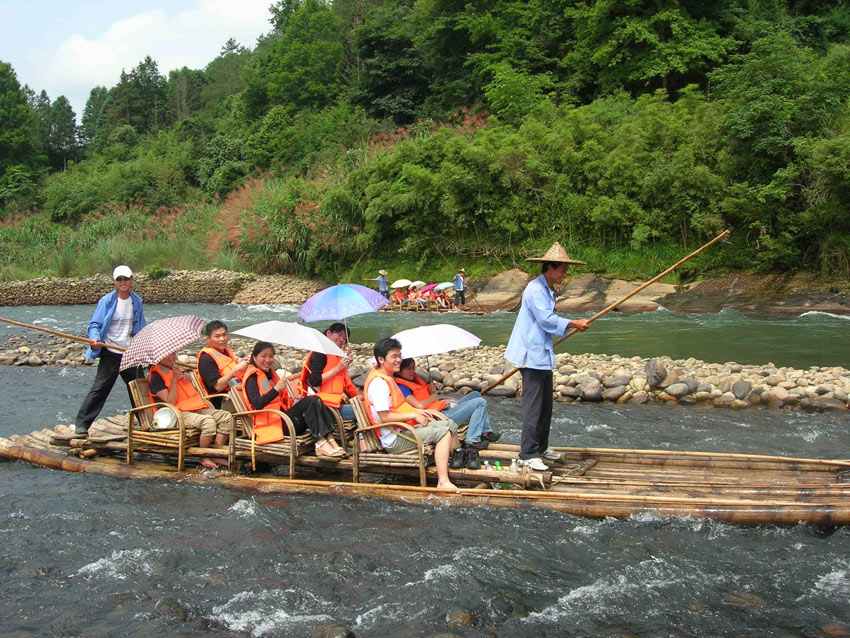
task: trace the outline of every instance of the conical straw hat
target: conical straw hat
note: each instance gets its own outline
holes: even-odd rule
[[[542,257],[529,258],[525,261],[534,262],[544,262],[561,263],[581,265],[586,265],[586,262],[578,260],[572,259],[568,256],[563,247],[556,241]]]

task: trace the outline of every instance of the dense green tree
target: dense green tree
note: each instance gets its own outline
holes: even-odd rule
[[[201,100],[202,108],[205,113],[211,114],[224,103],[226,99],[241,92],[245,87],[245,70],[251,56],[248,50],[240,46],[231,38],[224,46],[220,55],[209,63],[204,70],[204,82],[201,88]]]
[[[343,56],[343,21],[318,0],[306,0],[291,17],[282,36],[270,46],[248,77],[245,96],[249,116],[257,118],[274,105],[285,105],[294,110],[306,108],[320,109],[334,100],[341,86],[341,67]]]
[[[50,165],[54,168],[64,170],[67,165],[68,160],[76,158],[77,144],[77,135],[76,116],[69,102],[65,96],[60,96],[51,104],[50,117],[50,131],[48,140],[49,158]]]
[[[176,122],[198,115],[203,104],[201,95],[206,79],[204,72],[199,70],[191,70],[184,66],[180,70],[170,70],[167,85],[167,96],[169,108],[169,121]]]
[[[0,61],[0,175],[2,175],[11,167],[20,165],[29,168],[37,168],[40,164],[40,158],[33,137],[34,114],[27,100],[27,94],[22,90],[14,70],[10,64]]]
[[[411,18],[411,9],[405,6],[385,5],[372,10],[367,16],[364,24],[354,32],[356,51],[362,62],[363,67],[352,86],[351,97],[352,102],[363,107],[370,116],[378,118],[391,118],[397,125],[410,123],[423,104],[427,95],[429,80],[420,52],[414,45],[415,30]]]
[[[79,129],[79,140],[81,145],[85,147],[92,143],[100,134],[106,123],[106,110],[108,91],[106,87],[100,86],[96,86],[91,91],[84,107]]]
[[[144,122],[142,131],[156,133],[167,126],[168,122],[167,114],[168,110],[167,99],[167,80],[159,72],[157,64],[149,55],[131,71],[130,79],[137,88],[139,99],[140,114]]]

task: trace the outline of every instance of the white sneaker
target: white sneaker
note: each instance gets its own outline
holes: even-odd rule
[[[549,469],[547,465],[546,466],[538,456],[534,458],[526,459],[519,459],[517,464],[521,467],[527,467],[533,470],[538,471],[545,471]]]
[[[548,447],[542,454],[542,457],[548,460],[554,460],[556,461],[561,459],[561,454],[553,449],[552,447]]]

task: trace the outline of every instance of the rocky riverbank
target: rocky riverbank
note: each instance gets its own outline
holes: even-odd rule
[[[661,402],[669,404],[738,409],[760,406],[817,411],[828,410],[846,410],[850,391],[850,371],[842,367],[827,367],[804,370],[767,365],[713,364],[694,359],[672,360],[668,358],[644,359],[639,357],[625,358],[615,355],[583,354],[578,355],[562,354],[556,356],[554,387],[556,400],[563,402],[596,402],[640,404]],[[481,347],[418,360],[421,377],[432,379],[441,392],[462,394],[487,387],[512,368],[504,361],[504,346],[498,347]],[[0,364],[20,366],[70,366],[93,365],[83,358],[84,344],[57,337],[28,335],[11,337],[0,348]],[[354,358],[350,370],[356,384],[362,387],[372,356],[372,344],[353,345]],[[279,348],[278,366],[290,373],[299,373],[305,352],[289,348]],[[521,395],[521,378],[516,373],[489,392],[489,396],[514,397]],[[232,337],[231,345],[238,356],[248,355],[254,341]],[[181,351],[180,360],[189,363],[196,361],[198,346]]]
[[[654,283],[618,307],[622,312],[640,312],[657,310],[661,306],[681,312],[716,312],[727,306],[746,311],[798,313],[814,310],[839,314],[850,313],[850,282],[827,283],[810,274],[757,276],[737,274],[681,286]],[[300,304],[329,284],[287,275],[257,275],[221,270],[200,271],[175,271],[156,277],[143,273],[137,275],[133,288],[148,303],[181,303]],[[114,287],[107,274],[83,278],[46,278],[0,283],[0,306],[92,304]],[[557,311],[567,313],[597,312],[607,307],[638,288],[642,283],[611,279],[587,273],[570,277],[559,292]],[[489,278],[471,282],[467,306],[474,311],[514,310],[519,307],[522,291],[532,276],[519,269],[511,269]]]

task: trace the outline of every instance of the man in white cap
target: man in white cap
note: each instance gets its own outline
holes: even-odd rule
[[[118,376],[122,352],[103,346],[108,344],[126,348],[129,344],[132,337],[146,325],[141,297],[131,291],[133,276],[131,269],[124,264],[114,268],[113,275],[115,290],[103,296],[99,301],[87,329],[87,333],[91,343],[85,354],[88,359],[100,358],[95,379],[91,388],[80,408],[75,421],[75,434],[79,437],[87,436],[89,427],[99,414]],[[119,372],[125,384],[141,376],[137,367]],[[133,402],[128,387],[128,392],[132,406]]]
[[[587,319],[568,320],[555,314],[555,286],[563,282],[570,264],[584,265],[583,261],[570,259],[561,245],[556,242],[542,257],[526,260],[541,263],[541,274],[526,285],[522,298],[522,303],[504,357],[519,369],[522,377],[522,401],[523,423],[519,464],[538,471],[544,471],[548,469],[542,459],[556,460],[561,456],[548,445],[553,405],[553,379],[554,359],[553,336],[563,337],[571,327],[583,331],[590,327]]]

